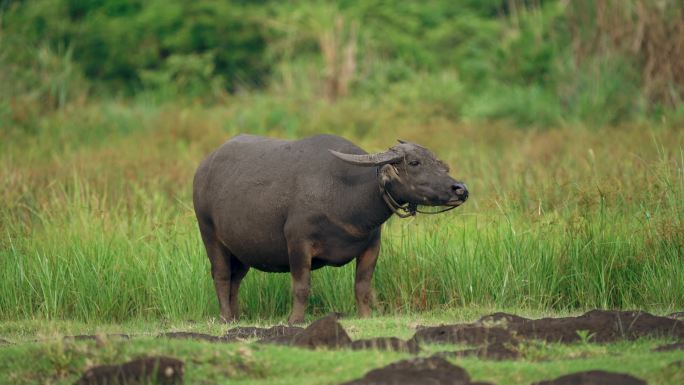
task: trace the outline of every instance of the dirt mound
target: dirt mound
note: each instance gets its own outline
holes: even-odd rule
[[[610,342],[622,339],[630,340],[647,336],[667,336],[684,337],[684,321],[676,320],[671,318],[655,316],[646,312],[593,310],[577,317],[530,319],[504,313],[497,313],[481,318],[478,322],[471,324],[444,325],[419,329],[413,337],[421,341],[474,344],[515,342],[516,338],[538,339],[554,342],[566,343],[580,341],[583,334],[592,342]]]
[[[514,360],[520,358],[520,352],[512,347],[508,346],[508,344],[495,343],[486,346],[477,348],[450,352],[440,352],[433,355],[433,357],[439,357],[443,358],[452,357],[476,357],[481,359],[496,360],[498,361],[503,360]]]
[[[418,343],[414,340],[405,341],[395,337],[381,337],[377,338],[357,340],[352,342],[350,346],[354,350],[373,349],[406,352],[413,354],[417,354],[420,350]]]
[[[207,334],[191,332],[171,332],[160,334],[158,338],[190,339],[212,342],[233,342],[241,340],[254,338],[274,340],[286,340],[303,331],[304,329],[300,327],[294,327],[279,325],[268,328],[250,327],[236,327],[228,330],[226,334],[222,336],[216,336]]]
[[[418,358],[396,362],[382,368],[372,370],[366,374],[363,378],[347,382],[340,385],[405,385],[424,384],[447,385],[485,385],[488,383],[478,382],[471,382],[469,375],[463,368],[456,366],[441,358],[433,357],[428,358]]]
[[[557,318],[545,318],[537,320],[527,320],[510,322],[507,327],[518,335],[527,338],[541,339],[552,342],[573,342],[581,340],[580,334],[584,331],[592,342],[610,342],[622,339],[630,340],[647,336],[675,336],[680,337],[684,336],[684,322],[665,317],[655,316],[645,312],[623,311],[608,311],[594,310],[577,317]]]
[[[458,324],[454,325],[445,325],[433,327],[427,327],[417,330],[412,340],[423,342],[448,343],[460,344],[479,345],[493,343],[504,343],[514,341],[515,339],[512,333],[508,330],[501,327],[490,327],[472,324]]]
[[[269,328],[249,327],[236,327],[228,330],[224,336],[224,338],[229,340],[248,339],[260,339],[293,336],[305,329],[301,327],[278,325]]]
[[[320,347],[333,348],[343,347],[351,345],[351,339],[339,322],[337,320],[337,315],[330,315],[315,321],[305,329],[299,333],[295,334],[292,338],[292,344],[296,346],[311,348],[316,348]]]
[[[663,352],[677,350],[684,350],[684,342],[678,342],[676,343],[668,344],[659,346],[653,349],[654,352]]]
[[[74,385],[128,385],[147,384],[151,382],[162,385],[177,385],[183,383],[184,365],[183,361],[168,357],[158,356],[160,357],[148,357],[135,360],[119,365],[106,365],[98,366],[88,369]]]
[[[309,326],[293,335],[284,335],[264,338],[258,341],[260,343],[268,343],[290,345],[304,347],[313,349],[322,347],[329,348],[335,348],[351,346],[351,339],[342,326],[338,321],[338,316],[334,313],[312,322]]]
[[[591,370],[593,371],[580,372],[567,375],[556,378],[557,379],[543,381],[532,384],[533,385],[647,385],[646,381],[640,379],[627,374],[619,373],[615,373],[598,370]]]
[[[168,333],[163,333],[158,336],[158,338],[184,339],[200,340],[204,341],[213,342],[227,342],[226,338],[211,335],[207,334],[191,332],[166,332]]]
[[[480,318],[477,322],[479,324],[498,324],[519,323],[526,321],[529,321],[529,319],[512,314],[500,312],[496,312],[489,315],[486,315]]]
[[[313,349],[320,348],[326,348],[330,349],[341,348],[350,348],[354,350],[371,349],[401,351],[413,353],[418,353],[420,350],[417,340],[412,340],[406,341],[393,337],[383,337],[353,341],[342,326],[338,321],[339,314],[334,313],[317,320],[304,329],[291,327],[282,330],[282,335],[268,336],[258,341],[260,343],[266,343],[296,346]]]

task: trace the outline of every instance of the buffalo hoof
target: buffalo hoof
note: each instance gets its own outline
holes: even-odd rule
[[[232,324],[236,323],[239,319],[239,317],[237,316],[230,315],[226,316],[222,315],[220,318],[221,322],[225,324]]]

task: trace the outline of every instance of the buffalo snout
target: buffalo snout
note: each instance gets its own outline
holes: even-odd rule
[[[449,202],[452,203],[460,204],[466,201],[469,195],[468,190],[465,184],[460,182],[456,182],[451,185],[451,191],[454,197]]]

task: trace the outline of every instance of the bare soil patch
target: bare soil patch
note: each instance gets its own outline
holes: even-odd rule
[[[627,374],[608,372],[600,370],[591,370],[593,371],[580,372],[562,376],[552,380],[548,380],[535,383],[532,385],[647,385],[646,381],[640,379]]]
[[[669,344],[659,346],[653,349],[653,351],[658,352],[664,352],[678,350],[684,350],[684,342],[679,342],[675,343]]]
[[[674,312],[668,315],[668,317],[678,319],[684,319],[684,311],[680,311],[682,312]]]
[[[228,342],[225,338],[202,333],[188,332],[167,332],[159,335],[158,338],[184,339],[197,340],[212,342]]]
[[[163,333],[158,336],[160,338],[189,339],[213,342],[233,342],[250,339],[284,339],[292,337],[305,329],[298,327],[278,325],[269,328],[249,327],[236,327],[229,330],[222,336],[217,336],[201,333],[180,331]]]
[[[231,341],[243,339],[261,339],[282,337],[293,336],[305,329],[301,327],[293,326],[278,325],[269,328],[251,327],[236,327],[229,330],[227,332],[224,336],[224,338]]]
[[[482,359],[501,361],[502,360],[514,360],[520,358],[521,355],[519,351],[515,349],[512,345],[499,343],[494,343],[482,347],[450,352],[440,352],[433,355],[435,357],[440,357],[444,358],[451,357],[476,357]]]
[[[394,351],[407,352],[412,354],[416,354],[420,352],[420,348],[416,340],[411,339],[407,341],[394,337],[379,337],[377,338],[356,340],[352,342],[350,346],[352,350],[374,349],[379,350]]]
[[[334,349],[341,348],[350,348],[354,350],[367,349],[389,350],[416,353],[420,351],[417,340],[404,341],[395,337],[383,337],[353,341],[342,326],[338,321],[339,314],[334,313],[317,320],[312,323],[306,328],[299,331],[293,334],[288,334],[264,338],[258,341],[260,343],[267,343],[287,345],[302,347],[311,349],[322,348]],[[293,330],[287,332],[291,333]]]
[[[478,382],[472,382],[468,373],[462,368],[452,364],[442,358],[434,357],[428,358],[418,358],[400,361],[391,364],[387,366],[369,371],[363,378],[347,382],[340,385],[400,385],[429,384],[452,385],[486,385],[490,383]]]
[[[416,331],[413,339],[421,342],[446,343],[476,345],[486,345],[492,343],[503,343],[512,342],[516,340],[513,334],[508,330],[502,327],[492,327],[475,324],[455,324],[453,325],[444,325],[433,327],[424,327]]]
[[[270,343],[296,346],[314,349],[323,347],[326,348],[337,348],[350,346],[352,341],[342,326],[337,320],[337,315],[331,314],[315,321],[306,328],[299,332],[293,335],[288,335],[265,338],[259,341],[261,343]]]
[[[567,343],[581,341],[584,335],[590,342],[611,342],[624,339],[631,340],[642,337],[684,337],[684,321],[666,317],[656,316],[645,312],[627,311],[612,311],[594,310],[577,317],[530,319],[504,313],[497,313],[483,317],[475,323],[447,325],[420,328],[414,336],[416,340],[443,343],[462,343],[478,345],[492,343],[513,343],[521,339],[537,339],[553,342]]]
[[[106,365],[98,366],[88,369],[74,385],[128,385],[147,384],[151,382],[162,385],[178,385],[183,383],[184,369],[184,363],[174,358],[160,356],[156,357],[149,357],[137,359],[120,365]]]
[[[108,339],[130,339],[130,336],[127,334],[111,333],[113,334],[106,334],[100,335],[96,334],[92,335],[82,335],[64,336],[62,340],[69,341],[83,341],[88,340],[99,341],[103,339],[103,338]]]

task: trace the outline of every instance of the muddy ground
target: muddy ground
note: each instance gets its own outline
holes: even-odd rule
[[[441,351],[428,356],[399,361],[370,371],[362,377],[344,384],[454,384],[465,385],[486,383],[472,382],[466,370],[447,361],[451,357],[476,357],[483,360],[516,360],[522,357],[525,344],[535,341],[559,343],[609,343],[646,337],[665,337],[679,341],[655,348],[654,352],[684,349],[684,322],[678,313],[663,317],[643,312],[594,310],[577,317],[531,319],[504,313],[496,313],[485,316],[475,322],[432,326],[418,326],[414,336],[407,340],[391,337],[353,340],[339,322],[339,315],[332,314],[315,321],[305,328],[293,326],[253,327],[234,327],[221,336],[182,331],[159,334],[158,338],[191,339],[219,343],[238,342],[285,345],[309,349],[365,349],[388,350],[419,355],[423,344],[464,344],[472,346],[466,349]],[[161,384],[183,384],[184,363],[171,357],[143,357],[135,360],[117,365],[94,366],[87,370],[76,384],[136,384],[153,379]],[[603,384],[642,385],[648,382],[624,373],[599,371],[594,370],[569,374],[535,383],[538,385],[558,385],[571,384],[584,385]],[[68,340],[95,340],[97,344],[103,338],[129,339],[137,337],[123,334],[114,334],[106,336],[79,335],[63,337]],[[0,343],[10,343],[1,339]]]

